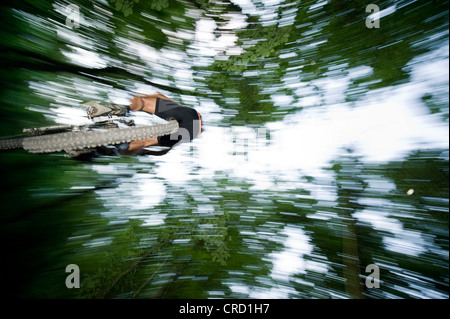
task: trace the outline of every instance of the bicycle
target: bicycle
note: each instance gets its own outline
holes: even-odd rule
[[[98,147],[128,143],[132,141],[141,140],[171,134],[178,130],[179,126],[178,122],[172,119],[160,124],[136,126],[132,119],[128,120],[123,116],[111,116],[92,118],[88,116],[93,123],[82,125],[59,125],[43,127],[22,129],[25,136],[17,136],[13,138],[0,140],[0,151],[19,149],[23,149],[32,153],[49,153],[65,151],[69,154],[79,151],[85,151],[94,150]]]

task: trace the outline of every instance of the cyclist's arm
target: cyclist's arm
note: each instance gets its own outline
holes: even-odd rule
[[[143,148],[151,146],[155,146],[159,145],[157,137],[153,137],[148,139],[133,141],[129,143],[129,146],[127,150],[123,151],[124,154],[135,154],[137,153]]]

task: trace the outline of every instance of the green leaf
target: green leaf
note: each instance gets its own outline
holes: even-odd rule
[[[126,17],[132,14],[133,11],[131,7],[127,8],[124,12],[124,14]]]
[[[116,10],[120,11],[122,8],[123,4],[123,0],[117,0],[115,6]]]

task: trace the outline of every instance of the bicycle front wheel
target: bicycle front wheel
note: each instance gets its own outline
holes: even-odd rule
[[[120,128],[115,128],[100,130],[69,132],[22,138],[22,148],[33,153],[45,153],[77,150],[102,146],[119,144],[133,141],[146,139],[159,136],[168,135],[177,131],[179,126],[177,121],[169,121],[168,123],[149,126]]]

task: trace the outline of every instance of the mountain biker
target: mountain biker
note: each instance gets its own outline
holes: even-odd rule
[[[135,95],[130,101],[129,106],[124,107],[112,104],[105,105],[95,101],[86,103],[88,114],[91,117],[97,117],[107,115],[125,115],[130,111],[143,111],[157,116],[165,120],[175,119],[179,123],[179,127],[178,131],[172,134],[121,144],[118,148],[120,154],[125,155],[133,154],[146,155],[164,155],[177,144],[190,141],[199,136],[202,131],[202,120],[201,116],[195,109],[182,106],[162,94],[158,93],[150,95]],[[156,151],[144,150],[144,148],[151,146],[164,146],[169,148],[160,152]]]

